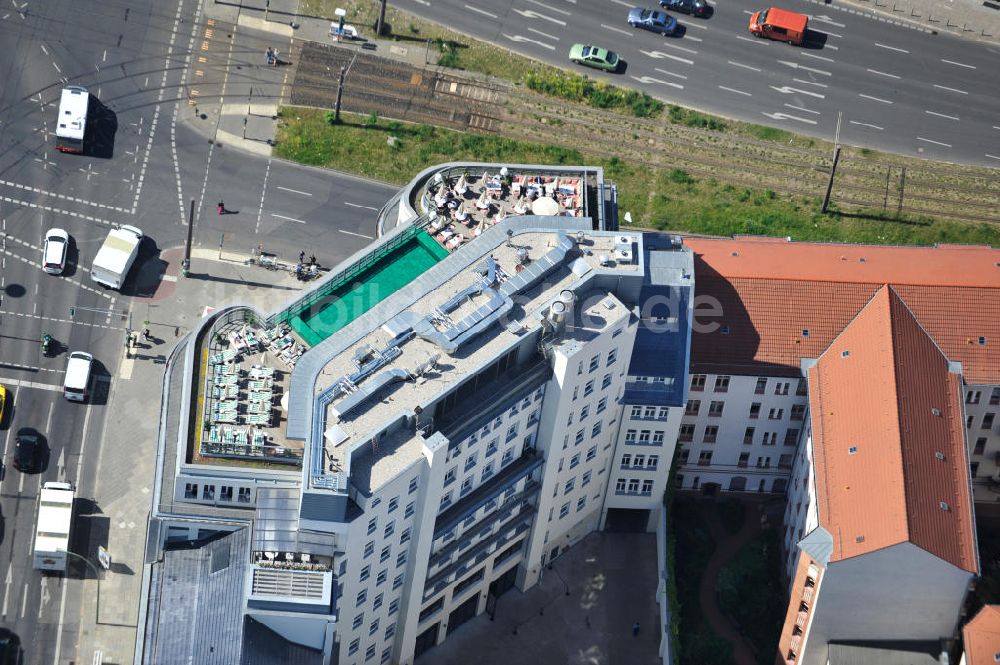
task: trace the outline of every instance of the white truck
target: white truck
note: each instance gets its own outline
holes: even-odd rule
[[[59,482],[45,482],[40,490],[38,515],[33,553],[33,567],[38,570],[60,572],[65,572],[67,567],[70,536],[73,517],[73,507],[75,496],[75,489],[71,484]]]
[[[128,273],[138,254],[140,245],[143,238],[143,233],[139,228],[128,225],[122,225],[110,231],[108,235],[94,260],[91,270],[91,277],[93,281],[113,289],[120,289],[124,283]]]

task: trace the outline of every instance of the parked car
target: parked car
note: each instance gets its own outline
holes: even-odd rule
[[[569,53],[569,59],[574,63],[594,68],[613,72],[618,69],[620,62],[619,56],[615,52],[596,46],[577,43],[572,46]]]
[[[665,36],[674,34],[677,27],[677,23],[676,19],[665,12],[638,7],[630,9],[627,20],[628,24],[634,28],[640,28],[661,34]]]
[[[68,247],[69,245],[69,235],[65,230],[58,228],[53,228],[46,233],[44,242],[42,267],[44,271],[50,274],[61,274],[65,267]]]
[[[703,17],[708,15],[711,10],[705,0],[659,0],[660,7],[666,9],[692,15],[698,17]]]
[[[31,428],[24,427],[17,430],[15,452],[13,465],[17,470],[27,473],[38,471],[38,462],[40,443],[40,437],[37,431]]]
[[[0,384],[0,423],[3,423],[5,405],[6,397],[6,387],[2,384]]]

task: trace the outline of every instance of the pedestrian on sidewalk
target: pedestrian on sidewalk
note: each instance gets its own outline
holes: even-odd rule
[[[305,253],[304,251],[300,251],[299,258],[299,263],[301,264],[305,262]]]
[[[637,620],[633,625],[632,628],[632,633],[634,637],[637,637],[640,631],[640,624]]]
[[[225,214],[226,210],[224,202],[220,198],[220,200],[217,205],[218,212],[219,216]]]
[[[142,332],[142,334],[144,341],[149,341],[151,336],[148,328],[144,328]]]

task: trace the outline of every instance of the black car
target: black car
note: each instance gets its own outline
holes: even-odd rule
[[[20,642],[17,636],[6,629],[0,629],[0,665],[17,665],[19,658]]]
[[[700,17],[706,16],[710,13],[710,8],[705,0],[660,0],[658,4],[663,8]]]
[[[40,444],[40,436],[33,428],[22,428],[17,431],[15,455],[13,464],[15,468],[23,472],[34,472],[38,470],[38,456]]]

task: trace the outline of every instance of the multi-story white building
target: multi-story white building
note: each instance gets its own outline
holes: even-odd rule
[[[289,384],[287,439],[303,442],[300,476],[182,464],[174,473],[174,513],[157,515],[174,530],[162,562],[151,567],[153,577],[193,575],[191,583],[212,584],[228,578],[234,598],[222,609],[232,642],[214,652],[155,610],[146,625],[147,662],[154,663],[171,638],[184,643],[196,662],[222,662],[266,630],[312,652],[320,663],[411,663],[477,614],[494,611],[504,591],[535,585],[542,567],[590,532],[618,519],[652,530],[657,522],[687,390],[693,274],[692,254],[671,236],[595,230],[589,219],[512,217],[489,229],[311,347],[297,362]],[[216,486],[227,487],[242,475],[251,486],[240,521],[237,504],[220,513]],[[398,227],[382,240],[387,260],[398,260],[400,242],[429,242],[416,227]],[[307,296],[274,320],[329,316],[321,297]],[[373,262],[372,252],[342,265],[319,289],[345,275],[361,282],[359,267]],[[211,541],[190,553],[185,569],[169,546],[182,537],[187,548],[201,536]],[[181,519],[188,506],[215,510],[198,521]],[[219,319],[262,320],[267,315],[226,312]],[[229,552],[225,567],[213,574],[221,548]],[[215,340],[215,323],[209,320],[200,336]],[[174,592],[167,588],[153,600],[167,606]]]
[[[374,247],[344,262],[314,290],[274,314],[227,308],[206,321],[169,366],[161,461],[146,577],[151,599],[139,643],[144,663],[158,663],[169,649],[200,663],[236,663],[248,650],[281,648],[305,663],[411,663],[471,618],[495,610],[506,590],[534,585],[543,566],[592,530],[623,522],[651,530],[657,522],[671,462],[678,447],[677,486],[702,491],[787,493],[785,544],[792,595],[799,600],[825,584],[823,609],[789,616],[780,657],[813,655],[863,629],[837,629],[850,593],[895,592],[876,577],[898,567],[920,571],[914,586],[928,595],[912,602],[926,621],[913,635],[952,631],[960,589],[978,569],[968,550],[971,507],[957,498],[972,485],[977,501],[994,501],[1000,426],[1000,308],[999,251],[975,247],[895,248],[792,243],[778,239],[687,239],[615,230],[605,219],[612,203],[597,171],[563,172],[560,178],[587,183],[588,217],[510,217],[450,253],[422,233],[432,216],[394,226]],[[955,389],[956,404],[936,408],[967,429],[941,443],[966,442],[968,453],[942,449],[951,496],[931,505],[897,504],[887,516],[879,493],[867,485],[868,502],[857,503],[851,473],[836,465],[845,440],[822,411],[828,398],[817,367],[837,361],[827,353],[877,298],[890,300],[883,310],[909,313],[908,339],[923,331],[922,359],[933,357],[931,346],[950,364],[936,375]],[[265,321],[299,321],[311,346],[291,371],[286,399],[285,447],[257,466],[212,462],[256,445],[217,439],[208,417],[232,417],[210,399],[229,390],[208,349],[225,329]],[[889,374],[859,371],[847,385],[853,401],[846,416],[860,427],[924,399],[911,376],[886,393]],[[362,284],[368,272],[422,253],[444,254],[412,271],[412,281],[391,291],[339,302],[328,294],[332,284]],[[897,431],[891,436],[861,429],[883,452],[866,484],[911,489],[928,480],[925,473],[887,465],[883,448],[906,456],[915,442],[926,448],[938,442]],[[420,175],[389,208],[385,219],[412,220],[415,202],[432,198],[427,187],[467,170],[459,166]],[[902,372],[907,365],[883,346],[870,362]],[[349,312],[332,335],[316,335],[303,321],[331,321]],[[865,527],[851,548],[839,526]],[[218,607],[187,601],[209,588]],[[912,636],[889,621],[892,635]],[[882,324],[903,325],[883,311]]]

